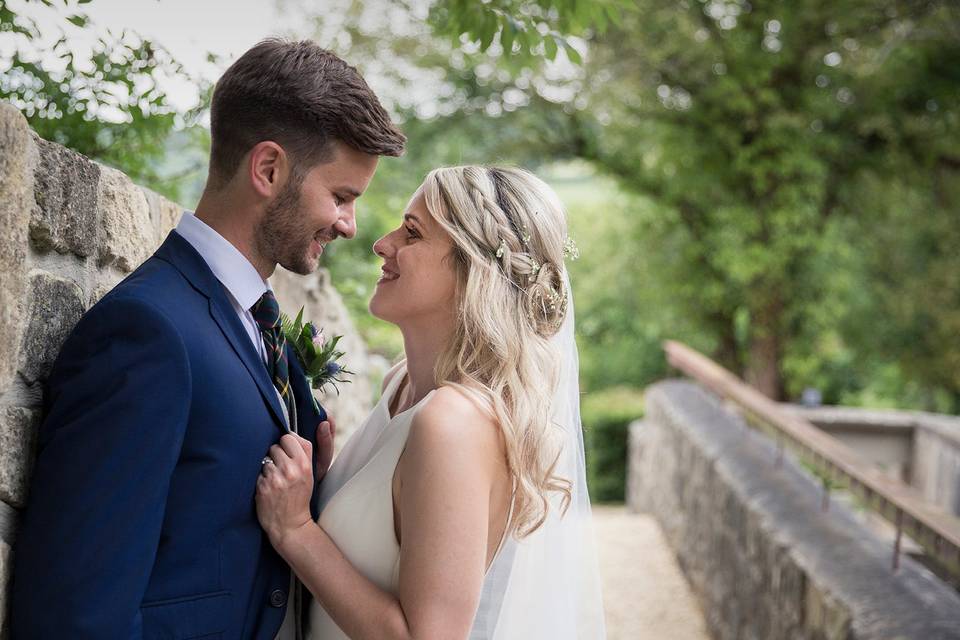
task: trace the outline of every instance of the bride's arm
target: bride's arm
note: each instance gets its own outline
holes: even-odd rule
[[[310,519],[306,506],[310,491],[301,487],[309,459],[308,443],[284,435],[283,448],[270,451],[277,463],[258,484],[258,512],[272,543],[342,630],[353,639],[467,638],[479,600],[486,563],[490,493],[498,470],[503,466],[496,427],[459,393],[442,387],[415,416],[403,456],[398,505],[402,537],[399,598],[382,589],[358,572],[340,552],[326,533]]]

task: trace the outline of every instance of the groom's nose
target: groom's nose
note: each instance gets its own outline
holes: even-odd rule
[[[340,236],[350,239],[355,237],[357,230],[355,215],[355,209],[353,203],[351,203],[342,209],[341,215],[334,225],[334,228]]]

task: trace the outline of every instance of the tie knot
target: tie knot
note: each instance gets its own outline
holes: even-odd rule
[[[280,310],[276,299],[272,291],[268,289],[256,303],[252,306],[250,310],[255,320],[262,330],[273,330],[278,327],[280,318]]]

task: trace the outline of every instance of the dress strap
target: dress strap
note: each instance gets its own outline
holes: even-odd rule
[[[509,508],[505,525],[499,542],[492,559],[491,560],[491,567],[496,560],[500,553],[508,536],[508,532],[510,529],[515,504],[516,484],[516,479],[512,478],[512,488]]]

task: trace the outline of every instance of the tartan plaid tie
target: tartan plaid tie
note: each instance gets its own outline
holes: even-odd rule
[[[293,402],[293,396],[289,383],[289,371],[285,348],[286,340],[281,330],[279,305],[272,291],[268,289],[258,301],[250,310],[259,327],[267,352],[267,371],[292,417],[294,409]]]

